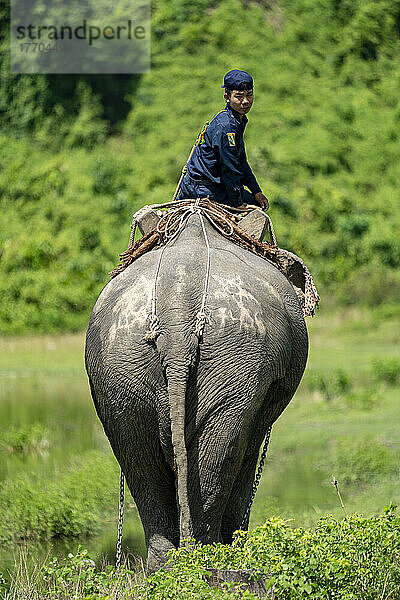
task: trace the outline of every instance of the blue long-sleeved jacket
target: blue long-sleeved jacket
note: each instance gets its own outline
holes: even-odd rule
[[[244,201],[244,193],[243,186],[247,186],[253,194],[262,191],[247,161],[243,136],[244,130],[248,120],[246,116],[242,117],[227,104],[225,108],[215,115],[209,123],[205,125],[199,135],[197,145],[189,162],[187,172],[182,183],[182,191],[179,197],[196,197],[196,187],[201,186],[209,189],[213,198],[217,201],[233,206],[239,206]]]

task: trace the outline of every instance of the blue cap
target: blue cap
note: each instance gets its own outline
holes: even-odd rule
[[[232,90],[237,90],[242,83],[246,84],[246,87],[251,88],[253,87],[253,79],[247,72],[235,69],[230,71],[225,75],[224,80],[224,84],[220,87]]]

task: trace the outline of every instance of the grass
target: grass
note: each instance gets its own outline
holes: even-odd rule
[[[125,562],[121,567],[120,576],[116,575],[113,567],[104,562],[96,569],[95,564],[89,556],[87,551],[79,547],[75,555],[70,552],[64,560],[50,559],[49,557],[32,565],[29,556],[29,550],[25,545],[15,557],[13,573],[10,584],[5,591],[4,600],[23,600],[21,599],[38,600],[44,597],[50,597],[56,600],[69,600],[73,598],[106,598],[110,600],[117,600],[121,595],[130,596],[139,584],[143,582],[144,574],[143,560],[131,557],[130,563]]]
[[[70,375],[84,377],[84,333],[76,334],[48,335],[38,336],[0,337],[0,374],[2,378],[6,377],[10,378],[15,377],[46,374],[46,375],[59,374],[63,376]]]

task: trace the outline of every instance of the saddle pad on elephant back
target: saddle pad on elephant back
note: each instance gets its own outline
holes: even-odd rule
[[[195,212],[203,213],[220,234],[228,238],[235,244],[240,246],[270,262],[283,273],[293,286],[302,307],[304,316],[313,316],[319,302],[319,296],[313,281],[311,274],[302,259],[292,253],[277,246],[270,219],[266,215],[263,221],[258,214],[255,219],[251,212],[261,213],[259,209],[251,209],[247,211],[240,211],[212,202],[208,198],[178,201],[157,205],[146,206],[141,209],[133,216],[130,239],[128,247],[120,256],[122,262],[109,274],[113,278],[123,271],[139,257],[155,248],[165,244],[179,232],[184,226],[188,217]],[[270,242],[259,240],[265,236],[267,219],[269,220],[271,237]],[[139,240],[134,240],[137,226],[143,235]]]

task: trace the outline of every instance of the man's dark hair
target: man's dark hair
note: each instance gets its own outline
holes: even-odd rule
[[[253,86],[246,82],[243,82],[239,84],[237,88],[235,88],[235,91],[253,91]],[[234,91],[233,89],[229,89],[225,88],[225,92],[229,95]]]

